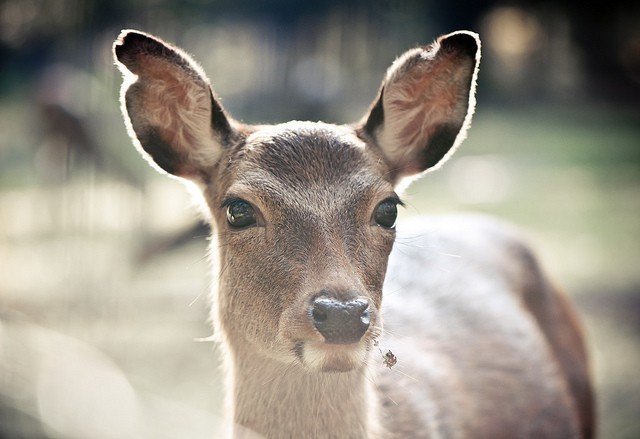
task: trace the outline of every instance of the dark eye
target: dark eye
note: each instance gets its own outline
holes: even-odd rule
[[[256,224],[256,215],[254,209],[248,202],[241,200],[232,200],[227,205],[227,220],[230,225],[235,228],[244,228]]]
[[[399,200],[390,198],[381,202],[376,208],[374,214],[374,219],[377,224],[385,228],[389,228],[390,229],[394,227],[396,222],[397,216],[397,205],[399,202]]]

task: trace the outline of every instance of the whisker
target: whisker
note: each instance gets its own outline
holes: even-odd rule
[[[193,341],[198,342],[210,342],[214,343],[218,341],[217,340],[215,334],[211,334],[210,336],[198,338],[194,338]]]
[[[273,381],[277,378],[281,377],[283,379],[293,366],[295,364],[295,360],[293,360],[285,366],[282,372],[283,373],[277,373],[275,376],[268,380],[262,383],[263,386]]]
[[[395,289],[390,291],[384,291],[384,296],[388,297],[388,296],[399,293],[400,292],[407,289],[405,288],[407,287],[399,287]]]
[[[462,258],[462,255],[447,253],[443,252],[439,252],[437,253],[444,256],[448,256],[456,258]]]
[[[398,403],[393,399],[386,393],[382,393],[379,386],[377,384],[366,372],[364,369],[361,373],[363,374],[364,378],[372,384],[380,394],[389,399],[394,405],[398,406]]]
[[[391,330],[385,327],[375,326],[372,327],[375,329],[380,330],[382,336],[383,335],[390,335],[394,337],[405,338],[409,338],[409,336],[395,332],[395,330]]]
[[[200,292],[188,305],[188,307],[192,307],[200,298],[203,294],[203,292]]]
[[[414,377],[407,374],[403,372],[399,369],[398,370],[397,366],[391,369],[391,370],[400,374],[416,382],[416,383],[420,383],[420,381]]]

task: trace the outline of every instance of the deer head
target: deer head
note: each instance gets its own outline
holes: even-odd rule
[[[394,243],[397,205],[401,204],[396,189],[406,181],[442,164],[463,139],[472,115],[480,45],[477,34],[458,32],[441,37],[430,46],[409,50],[390,66],[376,100],[360,122],[343,126],[297,121],[271,126],[250,126],[235,121],[223,110],[201,68],[183,51],[157,38],[137,31],[123,31],[114,45],[115,61],[125,77],[121,95],[123,113],[130,134],[142,155],[158,170],[195,183],[201,190],[213,223],[218,285],[214,298],[214,315],[218,330],[232,351],[250,350],[283,363],[294,363],[314,371],[348,371],[362,366],[381,328],[380,307],[388,256]]]

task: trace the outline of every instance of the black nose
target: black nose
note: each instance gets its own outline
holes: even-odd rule
[[[332,298],[320,296],[314,300],[311,307],[311,314],[315,328],[324,336],[326,343],[339,344],[347,344],[359,341],[370,325],[370,317],[369,304],[367,300],[359,299],[344,302]]]

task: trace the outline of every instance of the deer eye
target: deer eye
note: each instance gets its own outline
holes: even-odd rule
[[[385,228],[391,229],[394,228],[396,221],[398,212],[397,211],[397,205],[401,203],[398,199],[394,198],[389,198],[382,201],[376,208],[374,212],[374,219],[377,224]]]
[[[247,202],[243,200],[235,199],[237,200],[232,200],[227,203],[227,220],[230,225],[235,228],[245,228],[255,224],[256,222],[256,215],[253,207]]]

